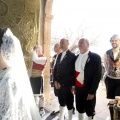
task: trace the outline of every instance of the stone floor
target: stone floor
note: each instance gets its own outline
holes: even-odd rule
[[[103,82],[102,81],[99,85],[99,87],[97,91],[97,99],[96,106],[95,110],[96,110],[95,120],[110,120],[109,116],[109,112],[107,106],[106,93],[105,86]],[[54,95],[53,88],[51,88],[51,103],[45,107],[46,109],[46,113],[42,118],[42,120],[58,120],[59,116],[59,114],[53,116],[52,114],[51,116],[51,113],[56,107],[57,100],[55,99],[56,97]],[[73,117],[73,120],[78,120],[77,117],[77,111]],[[66,115],[67,117],[67,114]]]

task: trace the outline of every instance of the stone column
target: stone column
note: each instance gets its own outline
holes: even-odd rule
[[[45,15],[44,28],[44,34],[43,49],[44,53],[47,58],[47,63],[46,68],[44,72],[44,77],[45,79],[44,84],[45,82],[44,90],[46,102],[46,104],[50,103],[50,52],[51,38],[51,21],[53,17],[51,14],[52,6],[52,4],[53,0],[47,0],[46,3]]]

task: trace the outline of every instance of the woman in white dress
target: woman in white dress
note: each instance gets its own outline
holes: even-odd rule
[[[13,35],[9,28],[6,30],[0,28],[0,120],[41,120],[38,109],[36,106],[33,95],[29,80],[29,79],[25,65],[25,64],[21,47],[19,40]]]

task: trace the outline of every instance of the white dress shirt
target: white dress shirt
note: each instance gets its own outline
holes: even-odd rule
[[[80,53],[75,63],[75,69],[77,72],[81,72],[80,73],[77,78],[78,81],[82,84],[83,84],[84,78],[84,70],[86,62],[88,58],[88,52],[90,51],[85,52],[87,53],[82,54]]]
[[[63,59],[66,54],[67,50],[63,52],[62,51],[61,62]]]

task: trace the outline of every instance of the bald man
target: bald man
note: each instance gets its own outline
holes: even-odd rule
[[[95,53],[90,52],[89,49],[89,41],[87,39],[83,38],[79,40],[78,46],[80,51],[79,55],[78,55],[75,63],[76,79],[75,84],[75,88],[73,85],[72,90],[72,92],[75,93],[76,101],[76,108],[78,112],[78,120],[85,120],[84,115],[85,112],[89,118],[86,120],[93,120],[94,118],[95,113],[96,95],[96,91],[98,87],[101,77],[101,59],[99,55]]]
[[[63,51],[63,52],[59,54],[57,59],[56,64],[54,68],[54,81],[55,87],[58,91],[58,98],[60,106],[60,116],[59,120],[64,120],[65,108],[65,106],[67,106],[68,112],[68,119],[71,120],[72,120],[73,111],[74,107],[73,106],[74,98],[72,92],[71,94],[71,89],[74,83],[75,73],[74,68],[75,70],[75,62],[76,56],[68,49],[69,43],[70,42],[66,39],[61,39],[60,44],[60,46]]]

